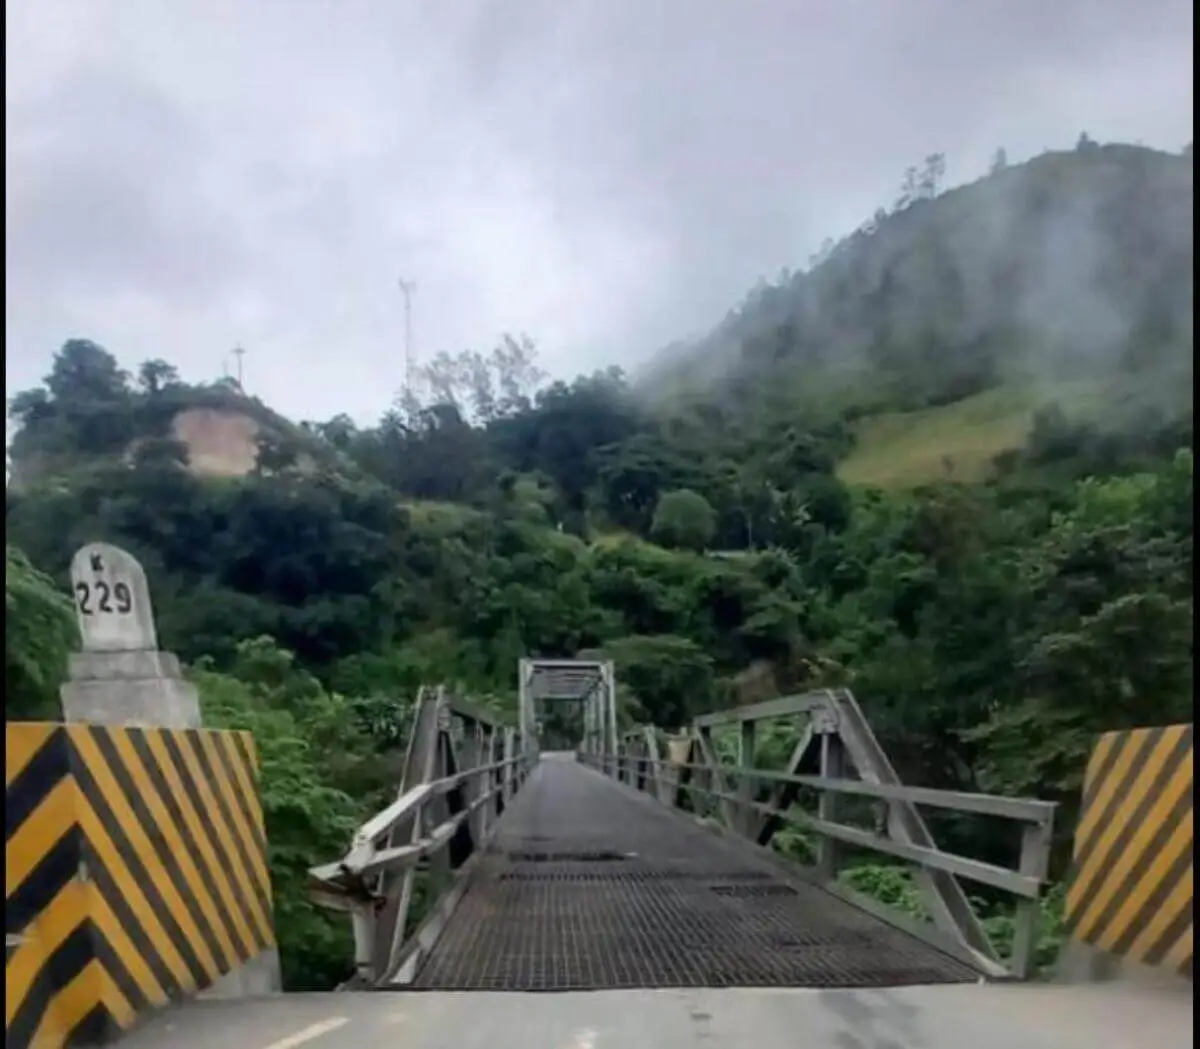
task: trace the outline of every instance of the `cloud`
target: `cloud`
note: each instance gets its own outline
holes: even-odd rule
[[[486,346],[502,331],[529,331],[556,374],[641,360],[671,339],[708,327],[761,275],[800,265],[823,238],[845,232],[893,194],[900,171],[932,150],[948,153],[951,179],[973,177],[1000,144],[1014,160],[1089,134],[1177,148],[1192,136],[1192,9],[1181,0],[898,2],[886,0],[578,0],[468,0],[387,4],[372,0],[46,0],[9,12],[6,155],[6,379],[12,388],[35,382],[64,338],[80,334],[105,343],[128,364],[155,354],[177,361],[189,378],[215,377],[234,344],[246,345],[247,386],[292,415],[323,418],[343,409],[366,420],[382,409],[401,380],[403,328],[397,277],[416,279],[415,332],[419,352]]]

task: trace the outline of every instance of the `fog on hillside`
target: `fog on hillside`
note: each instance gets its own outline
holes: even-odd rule
[[[783,377],[798,393],[821,394],[831,377],[857,376],[861,383],[914,405],[950,400],[1011,380],[1051,383],[1068,379],[1118,379],[1134,377],[1152,399],[1177,406],[1181,391],[1190,390],[1193,330],[1193,162],[1189,150],[1178,156],[1135,146],[1095,144],[1084,134],[1073,150],[1048,152],[1021,165],[1009,165],[1001,150],[987,176],[969,185],[944,190],[945,158],[935,154],[906,174],[897,199],[836,245],[828,244],[805,271],[760,285],[712,334],[695,344],[677,345],[644,376],[646,394],[708,385],[711,392],[765,373]]]

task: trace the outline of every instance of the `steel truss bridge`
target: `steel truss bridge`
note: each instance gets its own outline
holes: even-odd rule
[[[902,784],[849,690],[824,690],[698,717],[684,730],[669,735],[651,726],[619,728],[614,667],[606,661],[520,661],[519,716],[515,726],[440,687],[421,692],[397,801],[361,827],[345,857],[312,870],[315,899],[349,914],[356,940],[354,987],[376,989],[554,991],[629,988],[740,987],[877,988],[1024,978],[1031,972],[1039,899],[1046,880],[1055,806],[1048,802],[926,789]],[[928,922],[893,912],[850,891],[837,877],[850,850],[909,863]],[[921,810],[929,808],[1010,823],[1015,854],[1008,868],[940,850]],[[960,880],[986,885],[1015,899],[1015,931],[1011,948],[1002,956],[977,916]],[[583,735],[577,752],[541,754],[537,735],[547,703],[580,704]],[[771,844],[781,829],[799,826],[815,840],[815,854],[807,867],[784,858]],[[795,744],[781,768],[758,767],[759,742],[782,728]],[[433,902],[413,921],[418,882]]]

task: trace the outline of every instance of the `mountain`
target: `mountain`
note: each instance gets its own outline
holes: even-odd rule
[[[760,286],[709,335],[693,345],[673,348],[654,383],[693,398],[744,398],[752,388],[769,385],[810,401],[831,394],[862,407],[915,408],[952,401],[1006,382],[1155,375],[1159,393],[1168,396],[1190,386],[1193,332],[1193,261],[1194,171],[1190,149],[1182,156],[1131,145],[1097,145],[1084,136],[1074,150],[1050,152],[1011,167],[999,155],[991,173],[975,182],[942,193],[943,158],[935,155],[907,174],[898,201],[836,245],[827,245],[810,269]]]
[[[1020,447],[1033,431],[1038,413],[1057,406],[1102,427],[1137,428],[1153,417],[1190,418],[1193,357],[1193,161],[1189,150],[1177,155],[1132,145],[1098,145],[1083,135],[1074,150],[1045,153],[1017,166],[997,160],[988,176],[943,192],[944,158],[936,154],[907,172],[897,200],[836,245],[827,244],[808,270],[760,285],[705,339],[672,345],[637,385],[643,408],[678,420],[701,406],[727,430],[743,430],[754,421],[844,428],[834,446],[846,482],[909,485],[948,476],[977,480],[990,475],[995,458]],[[366,443],[344,416],[318,427],[297,427],[227,382],[201,387],[182,385],[167,362],[147,361],[133,386],[93,343],[73,339],[43,389],[18,394],[9,411],[19,428],[10,450],[13,485],[107,458],[151,455],[182,446],[191,471],[204,475],[238,476],[264,465],[387,473],[395,452],[383,427]],[[480,422],[534,400],[530,348],[507,338],[489,359],[476,353],[432,361],[426,383],[434,400]],[[457,499],[464,489],[437,482],[445,464],[433,458],[421,495]],[[614,440],[626,431],[621,424],[585,438]],[[409,422],[431,405],[407,405]]]

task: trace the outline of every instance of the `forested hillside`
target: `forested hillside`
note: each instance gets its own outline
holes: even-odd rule
[[[1119,371],[1174,374],[1191,368],[1193,249],[1193,163],[1189,148],[1181,156],[1129,145],[1097,145],[1084,134],[1071,151],[1051,151],[1013,168],[999,150],[988,177],[943,193],[947,158],[936,153],[905,173],[894,205],[878,211],[840,244],[826,243],[803,272],[781,274],[775,283],[761,282],[708,338],[674,351],[683,358],[675,376],[669,363],[659,369],[659,379],[704,390],[724,399],[742,392],[751,397],[766,376],[789,392],[838,392],[842,402],[912,408],[952,401],[1009,380],[1034,379],[1044,382]]]
[[[7,492],[6,717],[53,716],[57,682],[74,634],[70,607],[60,595],[73,549],[96,538],[123,544],[147,564],[164,644],[195,668],[211,723],[253,727],[260,741],[286,972],[293,987],[328,985],[346,969],[346,931],[304,901],[305,866],[341,853],[354,822],[393,790],[406,701],[419,684],[446,680],[512,709],[517,656],[604,651],[618,663],[622,719],[674,728],[699,711],[819,685],[852,684],[904,779],[923,785],[1031,794],[1062,801],[1060,871],[1087,748],[1098,730],[1191,718],[1193,681],[1192,160],[1133,147],[1098,147],[1083,139],[1076,150],[997,170],[979,183],[941,195],[939,157],[908,176],[902,199],[798,276],[759,290],[687,358],[695,382],[668,381],[674,365],[632,388],[618,371],[547,384],[530,342],[506,338],[492,354],[441,355],[377,426],[359,430],[345,417],[293,427],[232,387],[188,387],[162,362],[147,362],[135,384],[106,350],[80,339],[63,346],[43,387],[12,398],[14,485]],[[212,406],[258,419],[256,463],[222,477],[196,467],[175,424],[181,410]],[[986,442],[967,424],[986,410],[1004,421]],[[992,844],[950,827],[960,846],[985,855]],[[896,889],[886,871],[850,876]],[[780,844],[803,855],[808,840],[797,832]]]

